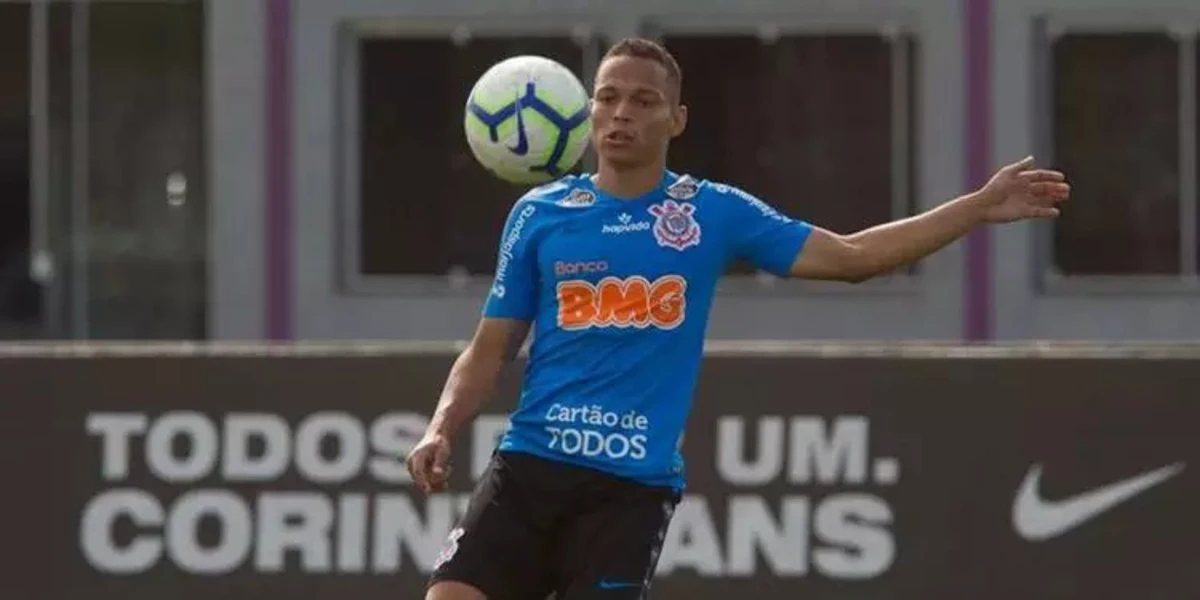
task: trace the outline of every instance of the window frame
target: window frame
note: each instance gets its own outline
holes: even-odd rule
[[[360,219],[361,215],[360,96],[360,43],[364,40],[444,37],[452,40],[460,36],[562,37],[573,38],[582,46],[584,54],[584,71],[578,75],[588,87],[594,76],[594,69],[604,48],[604,33],[594,28],[578,24],[598,21],[591,16],[578,18],[501,18],[446,20],[351,20],[343,22],[337,33],[335,127],[337,144],[335,177],[337,210],[336,279],[341,295],[380,297],[424,296],[429,297],[482,297],[491,285],[492,275],[471,275],[456,277],[450,275],[366,274],[362,272]],[[595,160],[590,151],[583,158],[584,167],[592,168]],[[507,201],[516,202],[515,196]]]
[[[718,19],[708,16],[647,17],[640,34],[659,40],[666,36],[704,37],[709,36],[749,35],[764,38],[793,35],[833,36],[838,35],[881,35],[890,40],[904,35],[913,36],[921,53],[921,30],[916,15],[904,11],[870,13],[821,13],[817,15],[781,15],[765,21],[762,15],[733,14]],[[891,74],[892,156],[901,155],[905,160],[892,162],[891,178],[890,219],[894,220],[911,216],[926,209],[922,204],[921,158],[923,151],[920,69],[915,77],[908,70],[911,57],[905,44],[903,53],[892,53]],[[719,289],[724,293],[748,296],[778,293],[846,293],[844,285],[836,282],[796,280],[782,280],[761,272],[757,274],[724,274]],[[921,270],[919,266],[876,278],[857,285],[855,293],[913,293],[921,288]],[[763,197],[764,201],[774,204],[774,199]],[[919,67],[921,62],[919,53],[915,64]]]
[[[669,35],[705,36],[744,35],[772,36],[795,35],[880,34],[886,35],[911,34],[918,42],[918,47],[924,48],[920,15],[914,11],[901,9],[842,12],[821,11],[817,12],[700,14],[677,15],[647,14],[641,24],[639,34],[656,39]],[[724,275],[718,285],[718,295],[745,297],[781,297],[817,294],[824,296],[909,295],[920,293],[926,277],[921,269],[877,277],[849,288],[838,282],[780,279],[764,273]],[[924,115],[922,97],[924,71],[917,69],[918,77],[908,81],[916,89],[915,124],[903,119],[903,133],[916,139],[901,138],[900,142],[893,140],[893,148],[902,147],[913,167],[905,174],[913,179],[893,180],[893,191],[904,185],[904,194],[913,189],[913,198],[891,198],[894,219],[899,204],[910,205],[918,212],[926,209],[923,196],[922,159],[927,142],[921,134]],[[893,100],[898,96],[906,102],[913,87],[907,87],[898,94],[893,87]],[[893,104],[893,115],[902,110],[907,115],[911,107]]]
[[[1054,268],[1053,223],[1033,223],[1033,259],[1036,294],[1044,296],[1150,296],[1200,293],[1200,230],[1197,213],[1200,202],[1200,163],[1197,156],[1198,126],[1197,85],[1200,81],[1197,39],[1200,34],[1200,20],[1195,13],[1186,11],[1113,9],[1115,10],[1052,11],[1040,13],[1032,20],[1031,111],[1030,134],[1037,155],[1045,162],[1053,162],[1052,121],[1054,65],[1051,44],[1063,35],[1076,34],[1166,33],[1178,42],[1179,122],[1178,138],[1180,182],[1180,272],[1176,275],[1067,275]]]

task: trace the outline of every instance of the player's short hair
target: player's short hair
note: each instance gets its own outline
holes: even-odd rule
[[[650,60],[659,64],[665,68],[668,76],[668,80],[672,87],[671,91],[675,94],[675,99],[680,98],[682,82],[682,72],[674,56],[662,45],[656,41],[644,38],[631,37],[623,39],[612,45],[605,54],[602,60],[615,57],[630,57]]]

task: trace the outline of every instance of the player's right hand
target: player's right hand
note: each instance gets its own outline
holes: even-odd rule
[[[450,473],[450,442],[445,436],[438,434],[426,434],[410,453],[406,460],[406,466],[414,481],[421,490],[428,494],[445,490]]]

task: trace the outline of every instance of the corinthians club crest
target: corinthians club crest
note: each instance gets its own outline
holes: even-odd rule
[[[660,204],[651,206],[648,210],[656,219],[652,229],[654,235],[659,245],[676,249],[681,251],[689,247],[698,245],[700,241],[701,229],[698,223],[693,216],[697,206],[689,203],[678,203],[673,200],[667,200]]]

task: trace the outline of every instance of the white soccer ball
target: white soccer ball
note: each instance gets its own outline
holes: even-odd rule
[[[467,100],[464,123],[466,138],[473,154],[480,164],[501,179],[518,184],[537,184],[561,177],[579,162],[588,145],[591,131],[588,93],[577,76],[562,64],[541,56],[523,55],[506,59],[490,67],[475,83]]]

